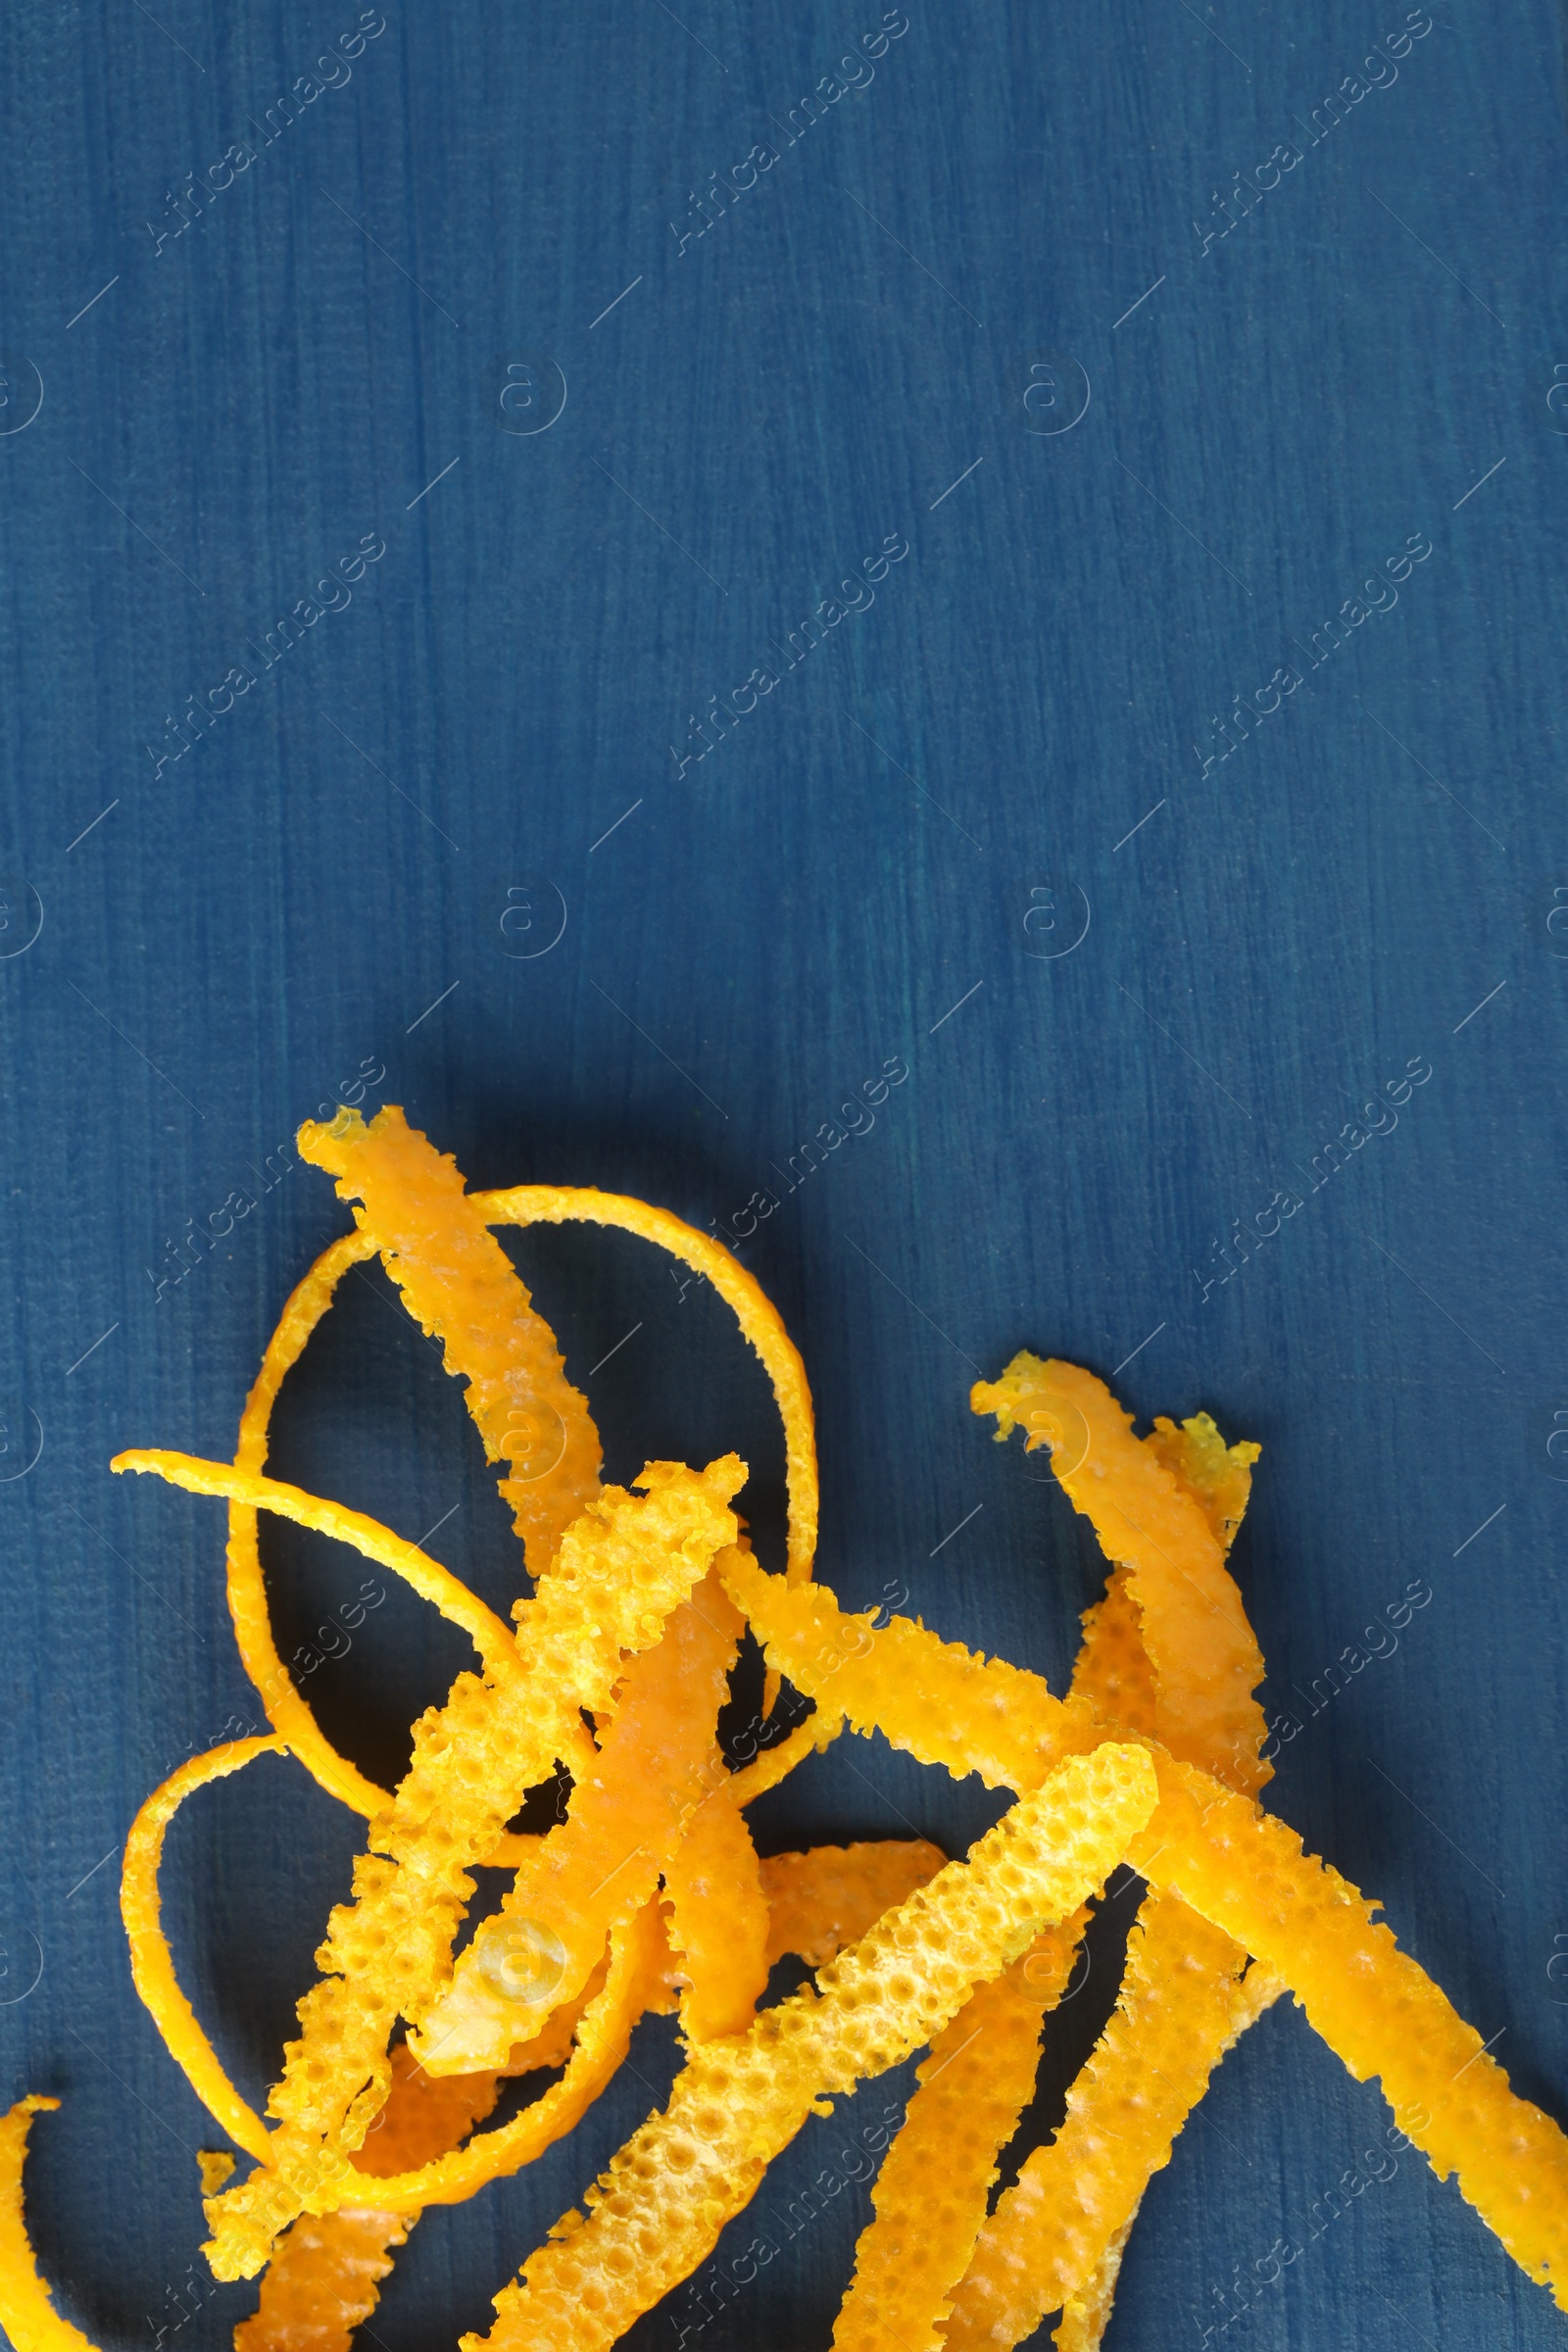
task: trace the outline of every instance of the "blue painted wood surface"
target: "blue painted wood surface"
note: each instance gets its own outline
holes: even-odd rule
[[[1100,1567],[1059,1497],[968,1414],[968,1383],[1026,1344],[1094,1364],[1145,1414],[1204,1408],[1265,1448],[1238,1560],[1282,1734],[1272,1803],[1361,1886],[1533,2097],[1568,2115],[1564,1740],[1562,1200],[1568,808],[1563,789],[1563,62],[1557,15],[1335,0],[1295,19],[1248,0],[1128,8],[647,5],[406,8],[55,9],[18,0],[0,36],[5,1055],[3,1628],[0,2090],[59,2093],[29,2165],[38,2248],[72,2314],[104,2346],[222,2345],[250,2291],[201,2286],[195,2149],[216,2139],[133,1998],[116,1907],[117,1850],[145,1789],[251,1707],[226,1625],[220,1508],[106,1471],[129,1442],[228,1453],[242,1395],[288,1288],[344,1217],[288,1138],[362,1071],[484,1183],[552,1178],[637,1192],[733,1233],[802,1345],[821,1412],[824,1573],[855,1606],[902,1587],[933,1626],[1063,1678]],[[1108,2345],[1197,2347],[1254,2280],[1227,2343],[1555,2347],[1568,2328],[1458,2200],[1410,2158],[1326,2225],[1320,2201],[1385,2120],[1295,2014],[1274,2014],[1236,2051],[1145,2204]],[[170,1905],[196,1998],[258,2099],[352,1850],[351,1825],[282,1763],[197,1804],[172,1843]],[[277,1461],[417,1536],[506,1604],[510,1543],[454,1398],[375,1280],[352,1289],[287,1402]],[[558,1234],[520,1250],[579,1376],[640,1325],[592,1384],[615,1472],[662,1451],[746,1450],[765,1544],[782,1464],[760,1381],[720,1315],[630,1244]],[[811,2126],[757,2206],[780,2251],[731,2296],[679,2296],[636,2331],[646,2347],[824,2344],[865,2203],[853,2142],[905,2079]],[[411,2239],[372,2326],[387,2352],[453,2343],[668,2080],[669,2031],[645,2026],[626,2074],[566,2148]],[[821,1758],[759,1811],[767,1843],[918,1828],[958,1850],[995,1802],[872,1744]],[[340,1737],[383,1771],[464,1652],[395,1594],[311,1683]],[[281,1623],[303,1644],[361,1582],[345,1554],[270,1536]],[[1112,1936],[1045,2062],[1041,2127],[1112,1990]],[[799,1153],[895,1058],[909,1076],[792,1190]],[[1432,1596],[1339,1690],[1327,1672],[1419,1580]],[[833,2184],[817,2223],[789,2236],[788,2202],[813,2174]],[[1303,2252],[1265,2291],[1255,2268],[1282,2236]]]

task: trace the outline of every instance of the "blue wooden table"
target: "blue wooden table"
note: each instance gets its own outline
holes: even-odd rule
[[[1568,2115],[1563,1160],[1568,877],[1562,678],[1568,432],[1559,16],[1339,0],[1294,18],[1248,0],[1101,9],[548,0],[528,9],[17,5],[0,33],[4,1161],[0,2093],[55,2092],[28,2170],[41,2263],[100,2345],[216,2352],[251,2296],[205,2278],[194,2151],[216,2137],[133,1997],[115,1888],[128,1820],[165,1770],[256,1713],[225,1618],[220,1507],[107,1472],[128,1443],[229,1454],[241,1399],[284,1296],[345,1215],[290,1138],[336,1098],[401,1102],[478,1185],[552,1178],[639,1193],[732,1240],[788,1317],[820,1410],[823,1574],[854,1607],[892,1596],[944,1632],[1062,1678],[1103,1569],[1039,1462],[992,1444],[966,1394],[1024,1344],[1095,1366],[1143,1415],[1203,1409],[1264,1448],[1237,1565],[1267,1660],[1277,1810],[1362,1886],[1532,2098]],[[1568,2324],[1413,2156],[1322,2219],[1386,2117],[1288,2008],[1247,2036],[1152,2189],[1126,2263],[1110,2347],[1544,2348]],[[776,1546],[783,1452],[758,1371],[718,1309],[632,1242],[561,1231],[518,1246],[623,1477],[650,1455],[745,1452],[760,1547]],[[512,1540],[454,1394],[375,1271],[345,1296],[279,1414],[279,1472],[365,1505],[509,1603]],[[297,1769],[270,1760],[194,1806],[172,1841],[168,1903],[191,1987],[251,2097],[261,2098],[355,1838]],[[411,2239],[372,2327],[382,2352],[449,2346],[668,2082],[671,2031],[646,2024],[626,2073],[567,2146]],[[637,2328],[638,2347],[824,2346],[867,2197],[844,2152],[905,2075],[808,2130],[758,2206],[777,2217],[812,2175],[837,2182],[816,2223],[720,2307],[679,2297]],[[758,1809],[764,1843],[917,1831],[959,1852],[999,1803],[872,1743],[841,1743]],[[393,1592],[309,1684],[334,1736],[384,1774],[466,1652]],[[317,1540],[268,1531],[281,1636],[291,1651],[352,1605],[363,1565]],[[1115,1915],[1050,2042],[1035,2124],[1048,2131],[1114,1987]],[[1266,2290],[1234,2291],[1284,2235],[1304,2251]]]

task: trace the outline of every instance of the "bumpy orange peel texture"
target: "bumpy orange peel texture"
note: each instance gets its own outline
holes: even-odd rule
[[[601,1746],[572,1789],[567,1820],[539,1839],[511,1886],[499,1913],[483,1923],[437,1997],[416,2019],[416,2050],[431,2074],[452,2074],[502,2064],[514,2041],[534,2031],[549,2008],[575,1995],[603,1949],[606,1934],[648,1900],[725,1767],[714,1746],[715,1726],[742,1632],[739,1614],[711,1571],[691,1598],[671,1613],[659,1644],[631,1660]]]
[[[693,2044],[739,2033],[749,2025],[767,1983],[768,1915],[759,1860],[746,1820],[733,1792],[720,1785],[703,1801],[665,1868],[670,1942],[681,1968],[680,2017],[685,2038]]]
[[[1232,2033],[1232,1996],[1245,1957],[1230,1939],[1167,1893],[1148,1896],[1129,1938],[1127,1968],[1118,2003],[1092,2057],[1068,2091],[1066,2118],[1052,2143],[1030,2155],[985,2228],[956,2298],[946,2335],[953,2352],[1018,2343],[1092,2279],[1113,2242],[1130,2225],[1151,2174],[1168,2161],[1174,2136],[1206,2085],[1211,2065]]]
[[[1169,2141],[1187,2119],[1180,2088],[1199,2098],[1236,2030],[1229,2006],[1211,1997],[1215,1967],[1239,1978],[1247,1954],[1191,1915],[1191,1927],[1214,1964],[1207,1974],[1196,1968],[1180,1928],[1183,1907],[1169,1896],[1154,1899],[1158,1936],[1135,1943],[1142,2004],[1183,2040],[1188,2062],[1181,2082],[1165,2076],[1164,2133],[1069,2135],[1070,2159],[1077,2169],[1075,2225],[1069,2244],[1055,2226],[1063,2217],[1049,2206],[1042,2226],[1035,2204],[1011,2191],[981,2230],[959,2304],[983,2296],[1000,2264],[1008,2271],[1010,2293],[992,2315],[985,2340],[995,2348],[1030,2333],[1055,2298],[1063,2302],[1057,2352],[1098,2341],[1109,2315],[1121,2256],[1149,2176],[1167,2159]],[[1181,1713],[1183,1690],[1171,1690],[1149,1660],[1131,1570],[1114,1567],[1102,1600],[1083,1615],[1084,1640],[1074,1670],[1071,1692],[1089,1696],[1107,1729],[1153,1736],[1162,1699],[1166,1720]],[[1251,1468],[1260,1448],[1250,1442],[1227,1447],[1210,1416],[1200,1413],[1180,1427],[1161,1419],[1144,1442],[1201,1510],[1222,1552],[1227,1555],[1250,1495]],[[1053,1446],[1054,1467],[1071,1468],[1075,1452],[1060,1442]],[[1007,2218],[1015,2203],[1027,2221],[1009,2236]],[[1137,1458],[1124,1448],[1106,1483]],[[1246,1980],[1255,1990],[1262,1971]],[[1060,1412],[1047,1428],[1063,1428]]]
[[[32,2094],[20,2100],[0,2122],[0,2324],[15,2352],[96,2352],[89,2339],[60,2315],[40,2274],[25,2230],[23,2204],[23,2172],[28,2132],[34,2113],[57,2110],[57,2099]]]
[[[1076,1507],[1090,1518],[1106,1556],[1128,1568],[1130,1590],[1140,1611],[1144,1642],[1156,1677],[1156,1734],[1172,1752],[1252,1791],[1270,1776],[1258,1755],[1265,1735],[1261,1709],[1250,1694],[1263,1678],[1263,1663],[1206,1510],[1152,1446],[1132,1435],[1131,1418],[1102,1382],[1081,1368],[1020,1352],[995,1384],[977,1383],[972,1393],[973,1409],[997,1414],[999,1439],[1022,1424],[1030,1449],[1049,1443],[1056,1476]]]
[[[1042,1926],[1067,1916],[1105,1876],[1155,1799],[1152,1773],[1143,1749],[1106,1743],[1090,1756],[1070,1758],[977,1843],[966,1861],[950,1864],[822,1971],[817,1983],[761,2014],[746,2034],[693,2047],[665,2109],[632,2137],[589,2195],[587,2217],[570,2212],[496,2302],[497,2320],[486,2343],[530,2352],[600,2352],[705,2258],[725,2223],[752,2198],[766,2167],[824,2098],[899,2062],[943,2030],[974,1985],[999,1974]]]
[[[557,1758],[570,1753],[580,1706],[608,1714],[623,1652],[648,1648],[738,1531],[728,1501],[746,1475],[738,1458],[728,1455],[700,1475],[673,1463],[647,1466],[640,1494],[605,1488],[563,1537],[556,1567],[515,1610],[520,1671],[505,1680],[460,1675],[445,1707],[430,1710],[416,1727],[414,1757],[391,1809],[371,1824],[369,1849],[356,1865],[353,1901],[334,1910],[318,1960],[324,1974],[299,2006],[302,2037],[287,2046],[284,2074],[269,2103],[279,2123],[266,2167],[208,2206],[215,2232],[208,2255],[219,2278],[254,2276],[279,2230],[303,2212],[341,2203],[347,2153],[360,2143],[390,2083],[388,2044],[397,2016],[420,2012],[449,1975],[453,1937],[474,1886],[467,1867],[488,1853],[527,1788],[544,1781]]]
[[[533,1309],[526,1288],[469,1198],[455,1162],[409,1126],[400,1107],[388,1104],[368,1126],[357,1111],[343,1111],[330,1123],[307,1122],[298,1133],[300,1156],[331,1173],[362,1227],[372,1235],[410,1311],[429,1336],[442,1342],[447,1368],[468,1382],[466,1401],[491,1460],[509,1462],[512,1474],[501,1482],[535,1576],[549,1568],[563,1534],[598,1491],[601,1456],[599,1438],[582,1394],[569,1383],[553,1332]]]
[[[872,2192],[874,2218],[858,2242],[854,2277],[833,2333],[834,2352],[887,2352],[890,2342],[909,2352],[933,2352],[986,2215],[986,2195],[998,2177],[998,2154],[1012,2137],[1034,2088],[1043,2020],[1066,1988],[1088,1912],[1080,1911],[1058,1934],[1043,1937],[996,1979],[980,1984],[931,2045],[902,2126],[888,2150]]]

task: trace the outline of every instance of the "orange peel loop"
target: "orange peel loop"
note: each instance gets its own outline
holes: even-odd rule
[[[15,2352],[97,2352],[88,2338],[56,2310],[50,2289],[38,2270],[24,2221],[23,2173],[28,2132],[33,2114],[58,2110],[59,2100],[36,2094],[22,2098],[0,2121],[0,2324]]]

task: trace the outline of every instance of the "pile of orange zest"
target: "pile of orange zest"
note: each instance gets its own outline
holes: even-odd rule
[[[1077,1508],[1088,1516],[1108,1558],[1127,1567],[1148,1653],[1156,1675],[1156,1731],[1169,1751],[1253,1791],[1271,1775],[1258,1756],[1264,1736],[1263,1712],[1250,1694],[1263,1678],[1263,1662],[1208,1514],[1154,1446],[1132,1435],[1131,1418],[1102,1382],[1082,1368],[1019,1352],[996,1384],[976,1383],[971,1396],[973,1410],[997,1415],[999,1440],[1023,1425],[1030,1450],[1050,1443],[1055,1476]]]
[[[761,2014],[746,2034],[694,2047],[664,2110],[635,2133],[589,2195],[590,2215],[567,2214],[525,2266],[519,2282],[496,2298],[497,2323],[483,2342],[508,2352],[600,2352],[703,2260],[729,2219],[749,2202],[772,2158],[788,2145],[826,2093],[843,2093],[911,2054],[947,2025],[975,1984],[998,1975],[1042,1926],[1063,1919],[1106,1875],[1155,1802],[1154,1777],[1143,1748],[1105,1743],[1090,1755],[1068,1759],[975,1844],[966,1861],[950,1864],[819,1973],[818,1983]],[[466,2335],[463,2352],[482,2340]]]
[[[1245,1955],[1224,1936],[1167,1893],[1148,1896],[1129,1937],[1126,1971],[1117,2005],[1094,2053],[1068,2092],[1066,2117],[1053,2142],[1031,2155],[980,2233],[946,2329],[950,2352],[1019,2343],[1044,2318],[1093,2282],[1107,2250],[1131,2223],[1150,2177],[1169,2160],[1173,2140],[1234,2033],[1232,1998]]]
[[[699,2043],[745,2031],[766,1986],[769,1920],[759,1861],[747,1824],[732,1791],[720,1785],[698,1807],[684,1837],[664,1865],[669,1942],[681,1968],[680,2018],[687,2042]],[[712,1760],[719,1775],[726,1770],[715,1747]]]
[[[819,1506],[818,1472],[810,1394],[804,1365],[778,1312],[755,1279],[720,1244],[691,1227],[669,1211],[632,1198],[587,1188],[522,1186],[467,1196],[473,1208],[490,1224],[591,1222],[632,1233],[657,1245],[707,1281],[733,1311],[742,1333],[764,1367],[777,1402],[785,1435],[788,1515],[786,1575],[791,1584],[810,1579],[816,1544]]]
[[[1087,1911],[974,1991],[930,2047],[902,2127],[889,2149],[872,2191],[874,2218],[858,2239],[854,2277],[833,2332],[834,2352],[886,2352],[890,2341],[909,2352],[933,2352],[985,2220],[987,2195],[998,2177],[998,2155],[1017,2131],[1020,2115],[1033,2095],[1044,2018],[1066,1990]]]
[[[430,1710],[416,1727],[414,1756],[391,1810],[370,1824],[370,1848],[356,1865],[353,1902],[335,1909],[318,1961],[324,1975],[298,2006],[303,2037],[287,2045],[284,2071],[269,2106],[280,2121],[264,2169],[209,2204],[211,2265],[219,2278],[254,2276],[279,2230],[305,2210],[324,2211],[342,2200],[346,2154],[360,2143],[389,2085],[388,2044],[397,2016],[421,2012],[450,1974],[452,1941],[474,1886],[466,1866],[490,1852],[527,1787],[537,1786],[580,1735],[579,1707],[608,1713],[624,1652],[647,1648],[738,1531],[727,1501],[744,1480],[744,1466],[730,1454],[700,1474],[676,1464],[649,1464],[641,1477],[642,1496],[607,1487],[563,1536],[555,1569],[516,1609],[518,1670],[502,1683],[461,1674],[444,1708]]]
[[[261,1754],[285,1752],[282,1740],[274,1735],[238,1740],[185,1761],[139,1808],[125,1842],[121,1890],[122,1915],[127,1936],[133,1984],[170,2051],[216,2121],[248,2153],[265,2162],[270,2141],[265,2123],[234,2088],[178,1984],[169,1943],[162,1926],[159,1874],[168,1825],[189,1795],[237,1770]]]
[[[723,1767],[713,1737],[743,1629],[739,1615],[710,1571],[695,1594],[670,1614],[659,1643],[633,1659],[620,1685],[607,1732],[573,1788],[567,1819],[535,1843],[494,1917],[484,1921],[436,1999],[415,2018],[416,2053],[430,2073],[441,2076],[503,2064],[514,2042],[535,2031],[549,2008],[575,1996],[604,1948],[606,1935],[650,1899]]]
[[[722,1562],[724,1581],[762,1645],[767,1661],[802,1691],[844,1715],[856,1733],[881,1732],[893,1745],[961,1776],[974,1770],[991,1787],[1034,1788],[1060,1757],[1096,1746],[1105,1735],[1088,1700],[1056,1701],[1040,1676],[941,1640],[917,1622],[898,1616],[874,1631],[867,1616],[844,1612],[822,1583],[791,1589],[781,1577],[766,1574],[749,1555],[735,1553]]]
[[[229,1500],[229,1598],[241,1653],[275,1729],[185,1764],[143,1806],[127,1842],[122,1900],[137,1988],[209,2110],[261,2168],[235,2188],[226,2154],[201,2159],[219,2277],[269,2275],[239,2352],[343,2352],[417,2215],[515,2171],[572,2129],[623,2061],[639,2017],[680,2006],[687,2060],[670,2097],[497,2299],[493,2345],[598,2352],[701,2262],[809,2113],[927,2045],[918,2088],[886,2162],[836,2342],[867,2352],[1011,2344],[1059,2303],[1058,2352],[1095,2352],[1142,2194],[1227,2046],[1287,1986],[1356,2079],[1379,2076],[1402,2132],[1460,2186],[1518,2262],[1568,2309],[1568,2139],[1527,2100],[1352,1887],[1258,1805],[1261,1660],[1227,1563],[1258,1447],[1227,1445],[1204,1413],[1135,1437],[1130,1416],[1093,1374],[1022,1354],[970,1401],[1040,1446],[1113,1563],[1063,1701],[1035,1676],[897,1618],[881,1630],[810,1582],[818,1496],[809,1396],[799,1357],[762,1292],[718,1244],[645,1203],[575,1188],[468,1194],[456,1168],[393,1110],[306,1128],[300,1147],[359,1201],[356,1230],[326,1250],[289,1299],[245,1407],[234,1465],[138,1450],[116,1461]],[[636,1493],[601,1488],[594,1422],[492,1226],[576,1220],[621,1228],[665,1248],[726,1299],[770,1378],[785,1426],[789,1489],[788,1572],[766,1575],[738,1535],[742,1462],[649,1466]],[[264,1476],[272,1404],[346,1272],[379,1250],[413,1317],[441,1342],[513,1506],[536,1581],[510,1630],[454,1576],[371,1520]],[[235,2091],[179,1988],[159,1914],[158,1870],[167,1825],[185,1796],[263,1753],[286,1751],[371,1824],[350,1901],[335,1910],[265,2126]],[[415,1726],[413,1762],[395,1794],[380,1790],[329,1743],[277,1656],[258,1548],[262,1509],[350,1542],[466,1627],[482,1662]],[[959,1864],[918,1841],[757,1859],[742,1809],[847,1726],[1021,1799]],[[986,2220],[999,2153],[1027,2104],[1039,2025],[1072,1971],[1086,1903],[1119,1861],[1149,1882],[1117,2009],[1055,2134]],[[21,2223],[21,2165],[32,2100],[12,2111],[0,2150],[0,2319],[20,2352],[92,2351],[51,2306]],[[734,1773],[715,1742],[740,1631],[739,1609],[763,1648],[765,1716],[785,1675],[816,1713]],[[452,1959],[477,1866],[506,1859],[519,1874],[501,1917]],[[566,1820],[544,1838],[507,1830],[521,1798],[564,1762],[573,1777]],[[451,2032],[503,1943],[513,1972],[485,2037]],[[503,2074],[564,2066],[532,2106],[485,2131]],[[771,1962],[793,1949],[819,1982],[754,2015]]]
[[[368,1126],[357,1111],[342,1111],[328,1124],[305,1122],[297,1138],[301,1157],[330,1172],[361,1226],[371,1235],[408,1309],[427,1335],[442,1342],[446,1369],[468,1382],[466,1400],[491,1461],[508,1461],[512,1475],[501,1482],[534,1576],[549,1568],[564,1530],[590,1502],[599,1485],[601,1446],[585,1398],[567,1380],[553,1331],[533,1309],[526,1288],[468,1195],[455,1161],[407,1125],[402,1108],[388,1104]]]
[[[23,2205],[23,2172],[30,2121],[35,2113],[57,2111],[60,2101],[41,2095],[26,2095],[0,2120],[0,2326],[15,2352],[96,2352],[89,2339],[59,2314],[39,2271],[24,2227]]]
[[[932,1878],[948,1859],[939,1848],[925,1839],[858,1841],[848,1846],[827,1845],[766,1857],[761,1864],[762,1886],[769,1913],[768,1964],[792,1952],[813,1969],[832,1957],[845,1943],[858,1941],[885,1912],[902,1902]]]

